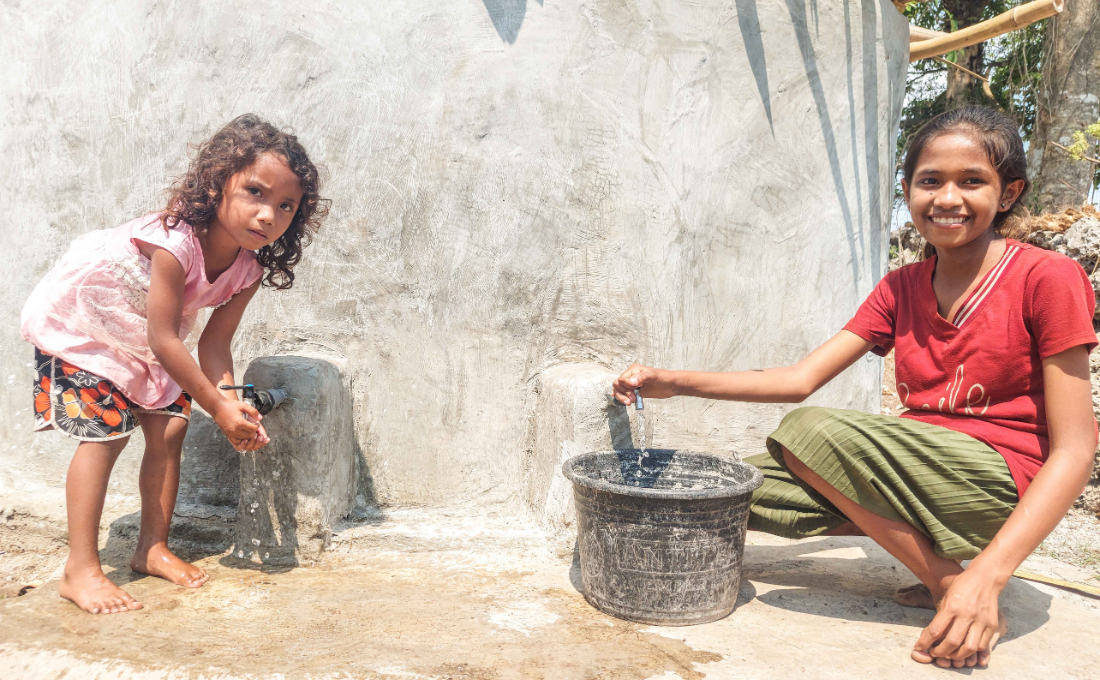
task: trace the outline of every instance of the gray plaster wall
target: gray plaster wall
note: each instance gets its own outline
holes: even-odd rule
[[[536,378],[549,367],[574,361],[618,371],[632,361],[706,370],[745,369],[791,363],[839,330],[884,271],[896,125],[900,115],[908,50],[906,22],[887,0],[821,2],[817,0],[525,0],[242,2],[19,0],[0,4],[0,158],[0,248],[7,261],[0,320],[0,495],[60,490],[73,445],[57,434],[30,436],[31,349],[18,336],[22,303],[74,237],[161,207],[164,189],[185,167],[187,149],[239,113],[254,111],[295,129],[326,173],[333,214],[305,256],[293,291],[260,293],[246,315],[234,347],[240,368],[259,355],[321,356],[343,367],[353,403],[363,499],[386,504],[484,503],[519,499]],[[677,400],[649,405],[655,443],[754,453],[788,407]],[[813,398],[816,403],[873,410],[878,407],[881,364],[861,361]],[[120,460],[110,493],[136,495],[137,440]]]

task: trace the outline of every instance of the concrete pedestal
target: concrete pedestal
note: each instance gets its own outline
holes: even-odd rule
[[[234,556],[275,564],[297,564],[315,559],[330,543],[333,524],[352,509],[355,490],[352,402],[337,367],[324,360],[294,356],[262,357],[251,363],[242,380],[261,389],[284,388],[289,399],[262,419],[272,443],[258,451],[240,454],[240,495]]]
[[[239,502],[239,477],[240,455],[235,450],[210,416],[196,407],[192,413],[183,447],[183,456],[176,510],[178,516],[206,518],[211,516],[232,517]]]
[[[535,411],[531,416],[528,437],[525,488],[525,499],[540,525],[548,532],[556,552],[571,552],[576,538],[572,485],[561,473],[561,465],[572,456],[585,452],[618,448],[632,448],[640,436],[635,410],[612,402],[610,396],[611,383],[618,375],[601,366],[593,364],[562,364],[546,370],[536,379],[535,388],[538,394]]]

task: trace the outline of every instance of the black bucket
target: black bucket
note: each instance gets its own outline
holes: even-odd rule
[[[585,598],[599,610],[622,619],[655,625],[691,625],[719,620],[734,611],[739,588],[749,505],[752,493],[763,483],[763,474],[751,465],[710,455],[676,450],[649,450],[643,459],[638,450],[587,453],[570,458],[563,466],[564,475],[574,484],[581,571]]]

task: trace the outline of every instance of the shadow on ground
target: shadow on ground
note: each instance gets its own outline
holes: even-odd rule
[[[757,597],[762,603],[792,612],[849,621],[918,625],[926,625],[933,618],[933,611],[898,607],[891,599],[897,587],[910,585],[918,581],[908,570],[867,537],[832,537],[820,541],[795,543],[787,545],[748,545],[746,549],[743,577],[769,587]],[[1001,596],[1001,604],[1010,623],[1006,641],[1022,637],[1038,629],[1049,621],[1052,596],[1025,582],[1014,578]]]

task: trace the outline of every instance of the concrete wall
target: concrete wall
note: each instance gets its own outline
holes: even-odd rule
[[[549,366],[580,361],[618,371],[632,361],[709,370],[754,368],[792,362],[839,330],[884,271],[895,132],[902,102],[908,49],[906,23],[888,1],[719,0],[480,0],[379,2],[90,2],[44,0],[0,4],[0,155],[0,247],[9,263],[0,320],[0,495],[58,490],[73,446],[56,435],[30,436],[30,348],[18,338],[18,312],[31,289],[78,233],[111,226],[162,205],[162,191],[185,166],[186,150],[233,116],[252,110],[295,129],[327,174],[333,214],[302,263],[294,290],[258,294],[235,343],[241,370],[253,357],[275,354],[315,355],[343,365],[354,402],[364,499],[390,503],[495,502],[520,497],[536,377]],[[649,405],[656,443],[755,453],[786,408],[680,400]],[[878,407],[880,363],[869,359],[840,376],[813,402],[872,410]],[[135,495],[139,447],[133,445],[120,462],[111,492]]]

